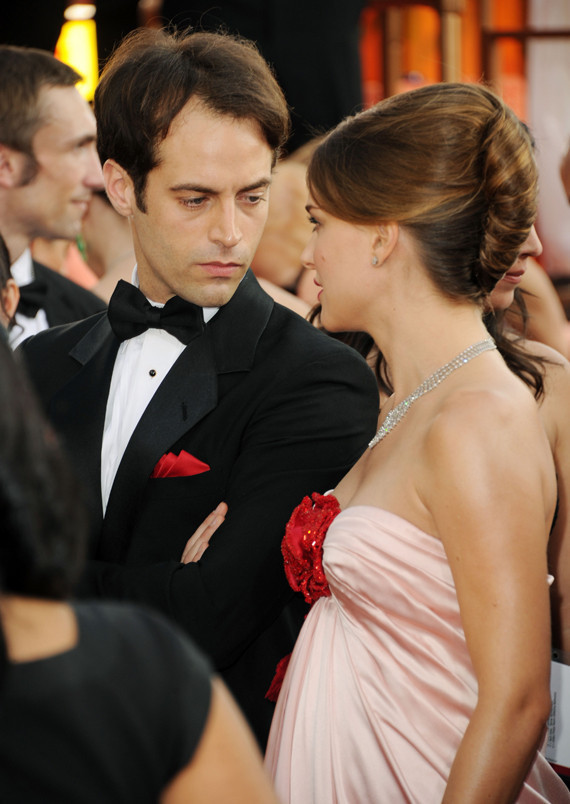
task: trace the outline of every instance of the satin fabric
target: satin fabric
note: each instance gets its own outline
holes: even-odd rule
[[[293,804],[321,804],[373,802],[430,804],[441,801],[453,759],[477,700],[477,684],[465,642],[452,575],[441,542],[396,515],[371,506],[348,507],[333,520],[324,543],[323,563],[332,594],[316,601],[297,641],[277,704],[265,760],[281,801]],[[538,754],[518,801],[522,803],[570,801],[570,795],[542,755]]]

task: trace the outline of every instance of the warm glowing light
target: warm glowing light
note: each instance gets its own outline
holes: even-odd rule
[[[96,8],[94,4],[88,3],[74,3],[67,7],[64,12],[64,16],[66,20],[70,21],[87,20],[91,19],[95,16]]]
[[[98,62],[95,20],[91,19],[65,21],[62,27],[55,51],[56,57],[68,64],[83,76],[83,80],[77,84],[77,88],[86,100],[92,101],[98,80]]]

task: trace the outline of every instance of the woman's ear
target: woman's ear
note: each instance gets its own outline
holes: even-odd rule
[[[113,159],[108,159],[103,166],[103,174],[106,192],[111,203],[117,212],[125,217],[130,217],[133,213],[136,203],[134,187],[132,180],[127,172],[117,163]]]
[[[396,222],[389,222],[378,225],[376,228],[373,246],[373,266],[380,266],[389,258],[398,242],[399,232],[399,224]]]

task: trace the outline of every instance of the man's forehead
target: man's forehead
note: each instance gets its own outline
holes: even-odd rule
[[[38,113],[44,124],[55,124],[72,119],[78,119],[88,121],[95,126],[95,117],[89,105],[74,86],[43,86],[38,95]]]
[[[259,139],[259,144],[270,148],[260,123],[255,117],[238,117],[234,115],[220,112],[198,97],[194,96],[189,99],[185,105],[172,121],[169,130],[165,139],[182,129],[190,128],[194,131],[199,128],[207,137],[210,132],[220,128],[249,128]]]
[[[74,141],[78,139],[94,139],[96,134],[96,124],[94,115],[91,109],[75,87],[49,87],[42,88],[39,98],[38,109],[39,125],[35,134],[47,134],[50,128],[54,128],[54,135],[66,141]]]
[[[205,187],[235,182],[244,188],[270,179],[273,154],[256,120],[238,119],[228,115],[213,114],[202,106],[175,118],[167,136],[159,142],[157,150],[157,170],[164,175],[173,174],[166,180],[181,184],[197,184]]]

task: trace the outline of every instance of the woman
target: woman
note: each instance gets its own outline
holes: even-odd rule
[[[0,801],[34,804],[96,802],[181,804],[185,802],[277,802],[252,736],[224,686],[212,676],[207,660],[176,630],[154,613],[120,604],[68,603],[65,599],[81,568],[85,527],[75,485],[4,338],[0,342]]]
[[[541,255],[542,246],[533,226],[517,260],[492,291],[489,299],[494,314],[485,316],[485,320],[508,364],[531,388],[539,405],[540,413],[555,461],[558,491],[556,515],[549,541],[549,565],[555,579],[551,592],[552,602],[552,646],[564,652],[570,658],[570,464],[570,419],[568,412],[570,405],[570,363],[557,351],[542,343],[521,337],[506,325],[505,311],[522,307],[524,319],[525,306],[518,287],[525,276],[528,258],[535,258]],[[533,361],[530,367],[520,362],[525,355]]]
[[[284,541],[285,569],[293,585],[314,602],[293,653],[277,705],[266,760],[283,802],[387,801],[443,802],[569,801],[569,793],[538,751],[549,712],[550,637],[546,547],[556,504],[556,479],[551,453],[532,394],[505,365],[481,319],[489,291],[514,262],[532,226],[535,212],[536,174],[529,137],[516,118],[493,93],[479,86],[445,84],[426,87],[389,99],[338,126],[316,151],[309,168],[309,212],[315,228],[303,260],[316,271],[322,322],[329,331],[360,330],[370,333],[389,366],[393,394],[381,413],[379,429],[368,450],[330,496],[307,498],[292,516]],[[317,547],[331,521],[320,566]]]

